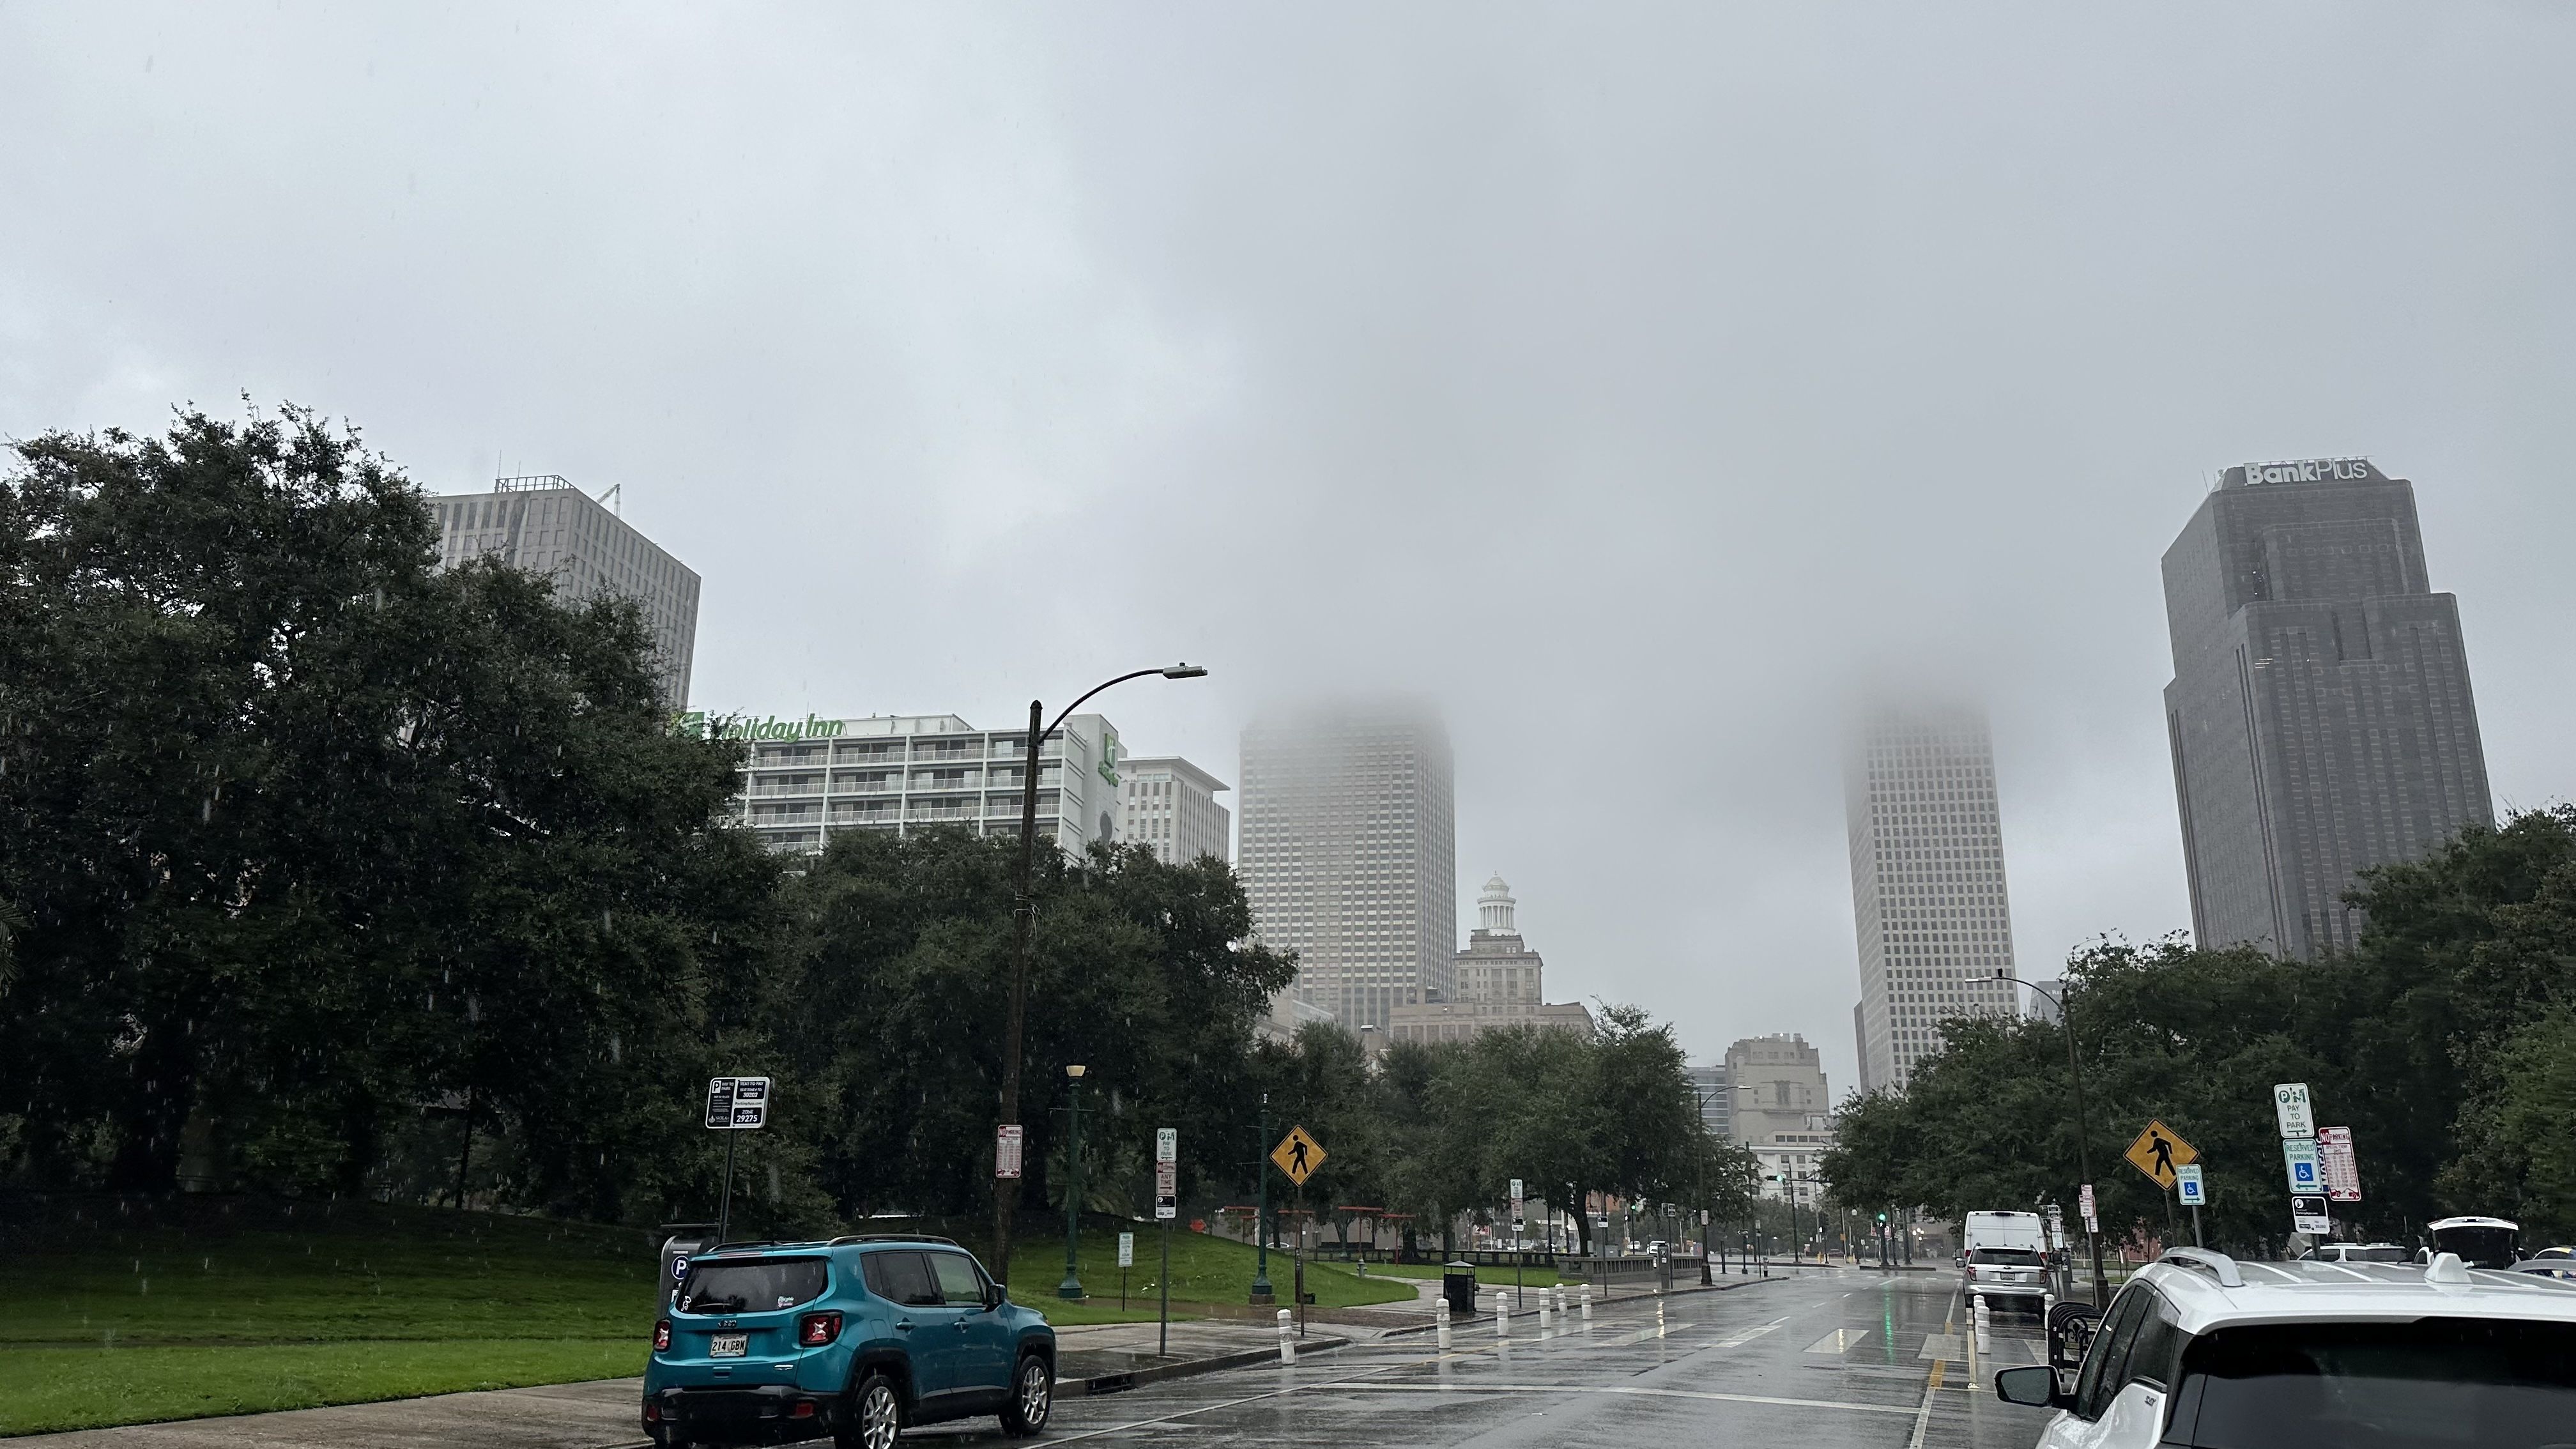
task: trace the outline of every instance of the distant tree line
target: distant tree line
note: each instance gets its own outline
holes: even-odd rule
[[[163,437],[54,434],[21,444],[0,488],[0,1041],[0,1179],[41,1188],[338,1193],[652,1223],[712,1215],[725,1143],[699,1124],[706,1077],[764,1071],[778,1079],[772,1131],[742,1135],[745,1222],[821,1228],[881,1212],[969,1215],[988,1206],[1003,997],[1011,958],[1017,843],[953,830],[840,834],[820,857],[782,862],[729,819],[743,745],[676,734],[656,689],[649,633],[630,602],[563,603],[544,580],[488,561],[443,570],[423,495],[352,433],[295,409],[232,423],[185,411]],[[1606,1007],[1597,1040],[1521,1029],[1462,1044],[1394,1044],[1371,1066],[1353,1037],[1327,1026],[1264,1042],[1255,1027],[1296,966],[1253,942],[1242,886],[1222,861],[1165,864],[1143,849],[1097,848],[1078,860],[1043,849],[1034,888],[1038,944],[1023,1065],[1031,1207],[1062,1200],[1066,1064],[1085,1064],[1084,1183],[1093,1206],[1133,1212],[1149,1202],[1153,1128],[1181,1130],[1186,1196],[1209,1205],[1250,1201],[1264,1094],[1273,1133],[1301,1120],[1331,1151],[1302,1202],[1331,1222],[1382,1208],[1432,1230],[1503,1202],[1508,1177],[1567,1203],[1589,1192],[1722,1206],[1749,1188],[1749,1166],[1705,1137],[1672,1035],[1631,1008]]]
[[[2468,830],[2423,860],[2369,871],[2348,898],[2366,924],[2351,954],[2310,963],[2279,961],[2256,949],[2198,950],[2178,938],[2138,947],[2104,940],[2073,955],[2064,991],[2092,1126],[2089,1156],[2107,1230],[2167,1229],[2165,1194],[2119,1157],[2151,1119],[2161,1119],[2201,1152],[2211,1200],[2202,1225],[2218,1246],[2276,1248],[2289,1234],[2287,1190],[2270,1089],[2275,1082],[2309,1082],[2321,1122],[2354,1130],[2364,1199],[2333,1211],[2365,1235],[2405,1241],[2441,1215],[2479,1211],[2517,1218],[2531,1241],[2576,1239],[2576,809],[2563,806]],[[1921,1206],[1941,1216],[2055,1201],[2075,1220],[2077,1154],[2066,1033],[2053,1022],[1958,1019],[1944,1024],[1945,1049],[1916,1067],[1908,1090],[1856,1096],[1841,1109],[1840,1142],[1821,1169],[1846,1203]]]

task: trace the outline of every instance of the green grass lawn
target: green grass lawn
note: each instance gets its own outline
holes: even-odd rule
[[[8,1357],[12,1372],[0,1386],[0,1435],[353,1403],[477,1389],[497,1389],[640,1374],[644,1352],[638,1340],[371,1340],[263,1345],[52,1348],[13,1348]]]
[[[640,1374],[654,1307],[653,1236],[642,1230],[361,1203],[269,1203],[216,1198],[172,1205],[160,1221],[139,1222],[98,1203],[53,1212],[34,1244],[16,1257],[0,1338],[15,1371],[0,1380],[0,1433],[17,1433]]]
[[[1118,1322],[1117,1234],[1122,1230],[1134,1232],[1135,1266],[1128,1271],[1129,1319],[1152,1318],[1160,1276],[1160,1230],[1153,1226],[1092,1215],[1084,1220],[1078,1273],[1089,1300],[1067,1305],[1055,1295],[1064,1275],[1064,1242],[1060,1217],[1042,1237],[1023,1227],[1013,1246],[1012,1298],[1047,1311],[1052,1322]],[[1171,1292],[1175,1304],[1208,1302],[1240,1304],[1247,1300],[1258,1257],[1253,1246],[1210,1235],[1177,1230],[1172,1233]],[[1409,1300],[1415,1296],[1409,1283],[1381,1278],[1374,1264],[1367,1279],[1353,1274],[1348,1264],[1308,1262],[1307,1286],[1320,1306],[1353,1306]],[[1275,1249],[1268,1257],[1275,1294],[1286,1307],[1294,1268],[1290,1254]],[[949,1234],[980,1254],[987,1245],[986,1235],[954,1223]]]
[[[1371,1262],[1365,1271],[1370,1278],[1393,1277],[1413,1281],[1440,1281],[1446,1269],[1436,1264],[1390,1264]],[[1549,1268],[1532,1266],[1522,1270],[1523,1275],[1518,1281],[1522,1286],[1533,1287],[1581,1283],[1581,1279],[1561,1276]],[[1485,1266],[1477,1269],[1480,1287],[1514,1286],[1513,1268]],[[1334,1264],[1336,1268],[1349,1272],[1348,1265]]]
[[[654,1234],[638,1229],[375,1204],[188,1199],[152,1208],[150,1221],[107,1201],[49,1203],[33,1236],[14,1242],[7,1314],[0,1314],[0,1341],[13,1371],[0,1379],[1,1435],[641,1374],[656,1308]],[[1069,1304],[1054,1296],[1063,1272],[1062,1236],[1034,1217],[1019,1230],[1016,1298],[1066,1325],[1153,1318],[1160,1271],[1156,1230],[1107,1218],[1086,1218],[1080,1264],[1088,1300]],[[1254,1272],[1254,1249],[1228,1240],[1176,1230],[1171,1263],[1176,1318],[1193,1302],[1243,1303]],[[1307,1285],[1323,1306],[1346,1306],[1411,1298],[1408,1282],[1352,1274],[1347,1265],[1309,1263]],[[1137,1233],[1127,1311],[1119,1311],[1115,1235],[1124,1226]],[[1272,1253],[1272,1278],[1283,1301],[1291,1288],[1291,1259]],[[961,1223],[950,1234],[975,1249],[985,1235]],[[870,1222],[867,1231],[908,1225]]]

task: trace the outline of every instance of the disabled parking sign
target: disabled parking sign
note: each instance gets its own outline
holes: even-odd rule
[[[2282,1144],[2288,1187],[2293,1196],[2324,1195],[2322,1170],[2316,1144],[2312,1137],[2282,1139]]]

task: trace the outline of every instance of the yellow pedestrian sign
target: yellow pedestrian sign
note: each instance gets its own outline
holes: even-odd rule
[[[1295,1184],[1302,1185],[1327,1157],[1326,1151],[1315,1138],[1300,1125],[1292,1128],[1270,1155],[1271,1160]]]
[[[2164,1189],[2171,1190],[2176,1182],[2175,1168],[2192,1164],[2198,1160],[2198,1151],[2159,1120],[2152,1120],[2124,1155],[2126,1160]]]

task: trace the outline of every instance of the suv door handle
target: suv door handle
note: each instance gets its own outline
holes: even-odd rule
[[[910,1320],[898,1320],[894,1326],[898,1331],[909,1332],[913,1330],[915,1326]]]
[[[967,1331],[968,1325],[962,1318],[954,1322],[953,1327],[961,1333]]]

